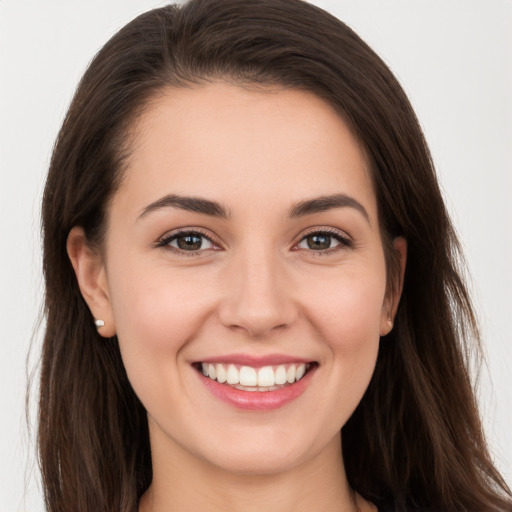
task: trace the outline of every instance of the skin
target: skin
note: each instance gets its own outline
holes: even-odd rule
[[[135,127],[135,137],[125,177],[109,208],[106,240],[101,254],[90,247],[80,226],[71,231],[67,246],[82,292],[94,316],[106,322],[99,332],[106,337],[117,334],[130,382],[148,412],[154,471],[153,482],[141,501],[140,512],[169,510],[250,511],[271,507],[273,511],[356,510],[345,475],[341,453],[340,430],[361,400],[372,376],[381,337],[390,331],[399,296],[386,293],[386,270],[374,190],[365,155],[341,118],[325,102],[308,93],[295,90],[251,90],[220,82],[199,87],[166,91],[155,99]],[[233,353],[256,355],[285,354],[319,363],[303,395],[274,411],[242,411],[211,396],[191,363]],[[225,218],[164,205],[142,214],[145,208],[170,193],[219,202],[229,215]],[[293,217],[289,211],[302,201],[340,193],[355,199],[367,214],[350,205]],[[176,238],[166,245],[161,244],[179,228],[204,234],[200,251],[178,251]],[[323,232],[328,249],[310,248],[307,235]],[[406,241],[397,238],[394,243],[404,269],[406,256]],[[374,510],[373,506],[357,497],[359,510]],[[337,241],[339,235],[350,243]]]

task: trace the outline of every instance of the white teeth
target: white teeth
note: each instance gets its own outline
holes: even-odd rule
[[[216,369],[217,376],[217,380],[219,383],[223,383],[226,382],[227,378],[227,374],[225,369],[223,365],[221,364],[217,364]]]
[[[277,385],[281,385],[286,383],[287,381],[287,374],[286,369],[283,365],[279,365],[275,372],[275,384]]]
[[[235,366],[233,365],[229,365],[226,376],[228,385],[229,384],[238,384],[240,379],[239,378],[239,372]]]
[[[203,375],[221,383],[226,383],[235,387],[242,389],[267,391],[277,389],[281,386],[293,383],[303,378],[310,366],[309,364],[294,364],[262,367],[258,369],[248,366],[244,366],[238,367],[233,364],[226,365],[221,363],[214,364],[208,363],[201,363],[201,368]]]
[[[286,379],[288,383],[292,383],[295,382],[296,376],[296,370],[295,365],[290,365],[290,366],[287,371],[286,375]]]
[[[245,386],[257,386],[258,382],[258,379],[256,371],[253,367],[243,366],[240,369],[240,385]]]
[[[271,366],[267,366],[259,369],[257,377],[258,379],[258,386],[265,387],[270,387],[275,385],[275,377],[274,372]]]

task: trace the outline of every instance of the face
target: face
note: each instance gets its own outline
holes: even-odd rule
[[[218,83],[196,88],[171,90],[156,99],[136,126],[136,135],[123,182],[110,204],[106,241],[97,281],[105,300],[89,300],[94,316],[107,319],[102,334],[117,334],[129,380],[148,413],[153,453],[178,453],[185,459],[196,459],[228,471],[264,473],[279,471],[304,463],[335,445],[339,450],[339,431],[355,409],[369,383],[376,360],[380,336],[389,332],[392,300],[386,296],[386,271],[375,197],[367,160],[342,119],[323,101],[310,94],[295,90],[254,91]]]

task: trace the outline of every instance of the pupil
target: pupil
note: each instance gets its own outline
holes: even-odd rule
[[[177,239],[177,243],[179,248],[185,250],[200,250],[202,243],[202,237],[195,235],[185,235],[187,236],[182,236]]]
[[[321,250],[330,248],[331,237],[328,235],[315,234],[307,236],[307,243],[309,248],[312,249]]]

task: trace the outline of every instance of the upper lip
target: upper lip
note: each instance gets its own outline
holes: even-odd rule
[[[226,354],[221,356],[209,357],[195,362],[200,363],[209,363],[213,364],[220,363],[254,367],[260,367],[284,364],[301,363],[309,363],[314,361],[312,360],[284,354],[253,355],[245,354]]]

